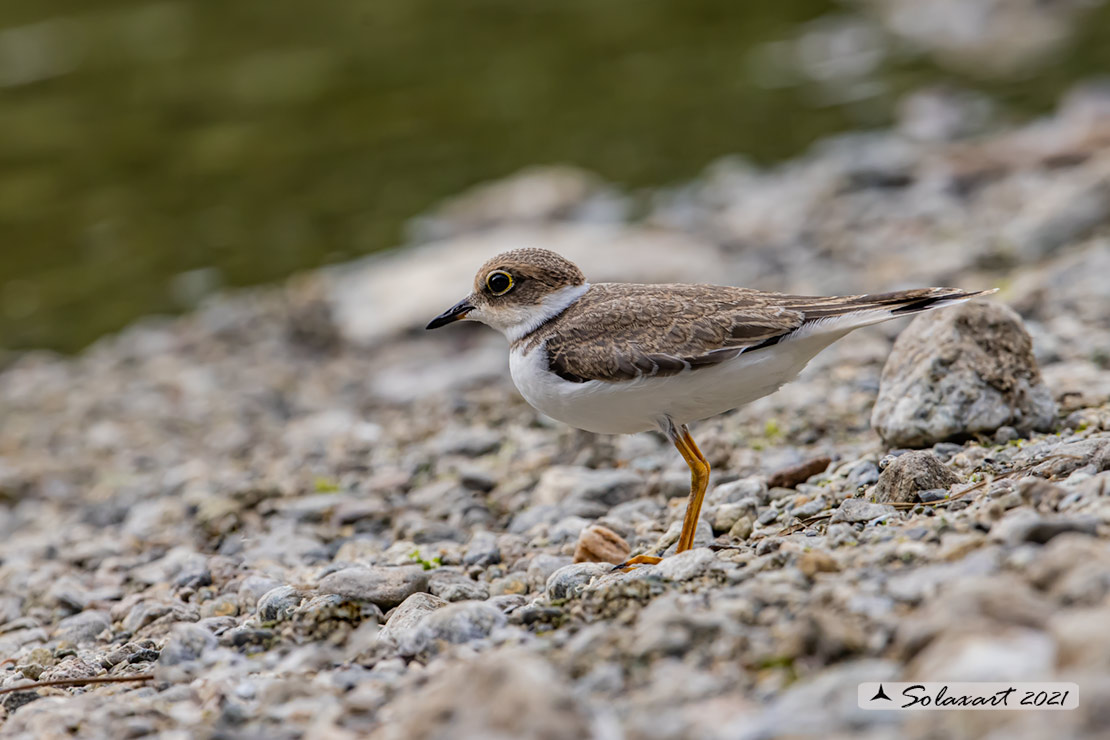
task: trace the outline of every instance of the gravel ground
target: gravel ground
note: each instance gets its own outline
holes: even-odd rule
[[[212,737],[551,738],[980,737],[1105,736],[1110,727],[1110,366],[1110,96],[1089,89],[1067,95],[1054,117],[972,140],[914,140],[912,120],[889,132],[842,137],[773,170],[725,160],[688,185],[649,194],[622,194],[572,170],[538,171],[468,194],[421,221],[435,241],[263,290],[222,297],[180,320],[147,320],[72,359],[31,352],[0,371],[0,690],[34,681],[151,675],[145,682],[43,688],[0,695],[0,735],[7,737]],[[697,424],[692,431],[715,469],[694,550],[624,574],[602,561],[668,548],[676,540],[689,483],[685,465],[658,434],[597,438],[539,416],[511,388],[503,339],[476,326],[425,336],[418,327],[464,293],[481,258],[505,246],[564,247],[594,277],[702,279],[805,292],[887,290],[919,283],[1001,288],[995,304],[919,318],[905,341],[893,342],[904,321],[859,331],[815,359],[800,381],[737,412]],[[1061,713],[883,713],[856,709],[856,685],[863,680],[1074,680],[1082,690],[1079,710]],[[534,200],[498,221],[496,199]]]

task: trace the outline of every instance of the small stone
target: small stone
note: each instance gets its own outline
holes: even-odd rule
[[[750,536],[754,528],[753,522],[751,516],[743,516],[736,521],[729,531],[729,536],[735,538],[743,540],[747,540]]]
[[[711,569],[717,562],[715,554],[707,548],[695,548],[665,558],[651,569],[651,574],[668,581],[686,581],[701,575]]]
[[[495,578],[490,583],[490,592],[492,596],[522,595],[530,591],[528,580],[523,572],[514,572],[502,577]]]
[[[421,620],[428,614],[446,606],[447,602],[436,596],[426,593],[415,593],[409,597],[392,612],[388,620],[377,636],[378,641],[395,647],[404,642],[412,639],[412,634]]]
[[[553,466],[545,470],[536,486],[533,496],[534,503],[542,505],[562,505],[575,501],[600,505],[604,510],[642,495],[644,481],[640,476],[628,469],[600,470],[570,466]]]
[[[790,513],[799,519],[804,520],[817,514],[823,511],[828,507],[828,503],[823,496],[818,496],[817,498],[793,509]]]
[[[612,566],[607,564],[593,563],[579,563],[565,566],[551,574],[546,583],[545,592],[549,599],[555,600],[571,598],[581,593],[593,578],[607,574],[612,571]]]
[[[1032,350],[1032,341],[1017,312],[997,302],[977,301],[919,315],[899,336],[883,370],[879,394],[872,413],[872,426],[889,446],[921,447],[954,437],[984,433],[991,434],[1004,425],[1022,432],[1051,429],[1056,417],[1056,405],[1039,372]]]
[[[765,501],[768,493],[767,483],[761,477],[752,476],[716,486],[707,496],[707,502],[712,505],[717,505],[725,503],[736,503],[747,498],[754,498],[757,504]]]
[[[259,599],[268,592],[283,585],[280,581],[265,576],[251,575],[243,579],[239,587],[238,596],[241,608],[245,611],[253,611]]]
[[[944,500],[949,496],[949,490],[942,488],[937,488],[935,489],[921,490],[917,492],[917,500],[922,503],[931,503]]]
[[[762,556],[777,551],[781,548],[782,542],[781,538],[775,537],[767,537],[758,541],[756,546],[755,553],[758,556]]]
[[[484,600],[489,598],[489,585],[474,580],[459,572],[445,569],[440,569],[432,573],[429,579],[429,592],[449,602],[473,600]]]
[[[438,650],[438,643],[461,644],[488,637],[493,630],[508,623],[505,615],[496,607],[480,602],[462,602],[437,609],[422,617],[411,632],[398,642],[398,651],[401,655],[410,656]]]
[[[579,536],[575,550],[574,557],[574,563],[591,562],[600,562],[618,564],[627,560],[630,553],[630,548],[627,542],[618,534],[609,528],[599,524],[594,524],[582,530]]]
[[[712,527],[714,534],[720,534],[729,532],[736,523],[747,511],[746,507],[737,503],[725,503],[718,506],[712,517]]]
[[[494,533],[486,531],[479,531],[472,536],[467,546],[463,559],[464,564],[468,565],[489,566],[501,562],[501,553],[497,543],[497,537]]]
[[[1005,425],[998,428],[993,436],[993,440],[996,445],[1004,445],[1020,438],[1019,432],[1011,426]]]
[[[262,596],[258,601],[256,612],[263,622],[281,621],[291,616],[302,600],[302,595],[292,586],[283,585],[271,590]]]
[[[1072,532],[1096,537],[1098,520],[1092,517],[1067,518],[1063,517],[1046,517],[1027,510],[1016,510],[996,525],[991,532],[993,537],[1013,545],[1020,544],[1025,542],[1043,545],[1060,535]]]
[[[502,442],[502,435],[495,430],[484,427],[473,427],[464,429],[451,429],[443,431],[431,444],[431,448],[440,455],[460,455],[470,457],[478,457],[494,451],[499,448]]]
[[[553,573],[565,566],[569,565],[573,562],[572,557],[540,552],[534,555],[528,562],[526,574],[529,580],[534,584],[544,585]]]
[[[760,525],[767,525],[776,521],[782,513],[773,508],[769,508],[759,515],[757,520]]]
[[[321,579],[319,583],[320,590],[325,593],[334,593],[348,598],[372,602],[385,610],[398,605],[414,593],[426,591],[429,575],[421,565],[389,567],[382,566],[366,567],[357,566],[346,568],[330,574]]]
[[[838,562],[832,555],[827,552],[819,550],[811,550],[799,556],[797,564],[802,573],[809,578],[813,578],[817,573],[836,572],[840,570]]]
[[[767,487],[772,488],[778,487],[789,488],[794,488],[800,483],[804,482],[814,475],[824,472],[832,461],[830,457],[822,456],[778,471],[770,476],[767,481]]]
[[[169,638],[160,651],[158,662],[163,665],[172,666],[199,660],[206,651],[216,648],[218,644],[217,639],[211,632],[199,626],[190,624],[180,624],[175,626]]]
[[[61,642],[65,642],[77,645],[96,641],[98,636],[111,627],[111,621],[109,615],[105,612],[97,610],[88,610],[65,618],[60,621],[54,633],[54,637]]]
[[[570,682],[541,656],[529,651],[496,651],[473,660],[453,664],[429,677],[429,682],[411,692],[402,693],[383,712],[378,740],[408,740],[412,738],[533,738],[545,740],[571,740],[601,735],[571,690]]]
[[[873,503],[860,499],[845,499],[834,513],[830,519],[830,524],[842,522],[850,523],[867,522],[896,513],[895,509],[891,506],[883,504]]]
[[[922,490],[946,489],[961,482],[959,477],[939,461],[930,451],[916,451],[904,454],[896,458],[882,471],[875,489],[875,500],[880,503],[914,502],[919,500],[918,492]]]

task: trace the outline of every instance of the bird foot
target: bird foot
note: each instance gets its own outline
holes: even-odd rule
[[[646,555],[638,555],[622,563],[613,567],[613,572],[628,572],[632,570],[638,565],[653,565],[662,561],[661,557]]]

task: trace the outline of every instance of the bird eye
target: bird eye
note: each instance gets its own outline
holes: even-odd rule
[[[491,293],[495,296],[499,296],[503,295],[513,288],[514,282],[512,276],[507,272],[498,270],[490,273],[487,277],[486,284]]]

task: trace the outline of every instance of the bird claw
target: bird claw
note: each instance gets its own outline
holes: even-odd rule
[[[628,572],[638,565],[653,565],[662,561],[661,557],[646,555],[638,555],[622,563],[615,566],[612,572]]]

